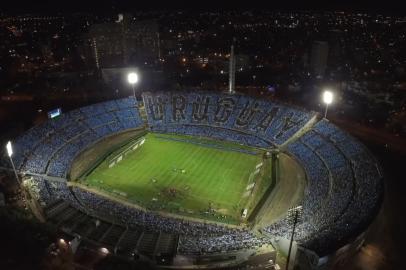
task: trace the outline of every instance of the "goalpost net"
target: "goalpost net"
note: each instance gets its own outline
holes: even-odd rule
[[[137,149],[142,145],[145,143],[145,137],[142,137],[136,141],[131,143],[124,148],[117,154],[107,159],[108,167],[111,168],[123,160],[123,158]]]
[[[261,173],[264,166],[264,160],[263,160],[257,164],[256,165],[255,169],[251,172],[248,180],[248,184],[246,188],[246,191],[249,191],[251,195],[253,191],[257,182],[260,178]]]
[[[240,205],[240,207],[243,207],[242,212],[242,218],[248,218],[248,217],[251,213],[253,210],[254,205],[255,207],[255,196],[257,196],[256,191],[262,187],[259,186],[262,186],[264,181],[263,180],[265,172],[268,166],[266,166],[266,162],[267,162],[265,158],[262,158],[261,161],[256,164],[249,176],[245,190],[240,202],[244,201],[244,198],[248,200],[244,204],[246,205]]]

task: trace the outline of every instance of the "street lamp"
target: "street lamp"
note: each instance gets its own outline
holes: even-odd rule
[[[296,228],[296,224],[300,221],[303,209],[303,207],[302,206],[298,206],[288,210],[288,220],[293,226],[288,253],[287,261],[286,266],[286,270],[289,270],[289,264],[291,253],[292,246],[294,238],[295,228]]]
[[[323,93],[323,101],[326,105],[325,111],[324,118],[326,118],[329,104],[331,104],[333,101],[334,96],[332,92],[328,90],[325,90]]]
[[[20,186],[20,181],[12,158],[13,152],[11,141],[7,141],[9,142],[6,144],[7,153],[9,158],[12,165],[13,170],[15,175],[16,180],[18,185]]]
[[[135,98],[135,85],[138,81],[139,79],[138,74],[134,72],[130,72],[127,77],[128,81],[132,86],[134,98]]]

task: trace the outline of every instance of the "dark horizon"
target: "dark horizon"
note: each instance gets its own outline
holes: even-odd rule
[[[195,6],[195,2],[181,0],[169,1],[158,0],[139,3],[124,1],[117,2],[112,0],[94,1],[77,1],[77,0],[61,2],[62,1],[36,1],[35,3],[25,0],[18,0],[7,3],[2,9],[2,13],[11,15],[26,14],[32,13],[37,14],[48,14],[57,13],[62,14],[87,12],[90,13],[108,14],[118,12],[127,12],[131,13],[143,11],[147,12],[156,11],[168,11],[185,10],[194,12],[213,11],[258,11],[303,12],[349,12],[353,13],[362,12],[375,14],[392,15],[406,15],[406,10],[402,8],[402,4],[394,0],[376,3],[364,1],[355,3],[351,1],[308,1],[304,3],[301,1],[286,1],[274,3],[267,2],[262,0],[250,1],[249,4],[243,3],[231,3],[226,2],[220,3],[217,1],[205,1],[203,5],[199,5]]]

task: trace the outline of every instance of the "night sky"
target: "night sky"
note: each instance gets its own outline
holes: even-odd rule
[[[208,10],[239,9],[239,10],[254,9],[262,9],[288,11],[304,10],[327,11],[362,11],[386,14],[406,14],[406,10],[402,6],[402,2],[394,0],[379,1],[333,0],[286,1],[256,0],[245,1],[209,0],[200,1],[192,0],[158,0],[138,1],[134,0],[130,1],[96,0],[56,0],[52,1],[36,0],[15,0],[2,2],[0,13],[8,13],[12,14],[25,13],[53,13],[90,12],[101,13],[120,12],[124,11],[133,12],[143,10],[147,11],[154,10],[181,9]]]

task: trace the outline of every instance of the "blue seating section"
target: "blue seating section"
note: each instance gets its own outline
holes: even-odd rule
[[[168,125],[164,126],[155,126],[150,129],[155,132],[166,133],[184,134],[187,135],[207,137],[220,140],[226,140],[234,142],[252,146],[265,148],[266,147],[272,147],[272,144],[262,138],[251,135],[238,132],[234,130],[224,129],[209,126],[197,125]]]
[[[281,145],[305,125],[314,115],[314,113],[292,108],[282,104],[269,101],[259,100],[246,96],[209,93],[205,92],[189,94],[185,93],[144,93],[143,98],[149,125],[152,130],[177,130],[176,133],[187,134],[191,126],[206,126],[210,128],[216,127],[220,130],[212,133],[214,134],[223,132],[223,130],[234,130],[235,137],[230,140],[239,141],[235,138],[239,132],[245,138],[248,136],[260,137],[261,141],[265,141],[269,144]],[[203,134],[190,134],[204,136],[205,131],[203,127],[198,130],[203,132]],[[223,137],[222,140],[228,140],[228,137]]]
[[[297,141],[288,146],[290,154],[294,156],[302,163],[308,177],[308,185],[305,191],[306,195],[303,204],[304,210],[306,214],[305,216],[309,215],[313,215],[322,208],[323,203],[327,198],[329,191],[331,187],[330,177],[328,169],[326,165],[318,155],[312,151],[304,144],[299,141]]]
[[[138,111],[137,104],[133,98],[124,98],[126,99],[115,100],[88,106],[75,110],[69,112],[38,126],[33,127],[15,141],[14,146],[14,160],[17,168],[26,172],[36,173],[59,177],[66,177],[70,164],[79,152],[99,139],[116,132],[137,127],[142,126],[143,122]]]
[[[82,113],[82,114],[87,116],[91,118],[94,116],[102,114],[106,112],[105,108],[100,102],[99,104],[95,104],[80,108],[80,110]]]
[[[303,217],[297,228],[297,240],[303,245],[322,254],[326,254],[334,249],[334,243],[353,237],[353,233],[363,228],[371,219],[380,199],[382,188],[380,168],[374,159],[362,145],[350,136],[326,120],[322,120],[298,140],[288,145],[287,152],[295,156],[305,169],[309,183],[302,203],[303,207]],[[266,231],[278,237],[289,237],[289,225],[285,217],[279,221],[267,227]]]

